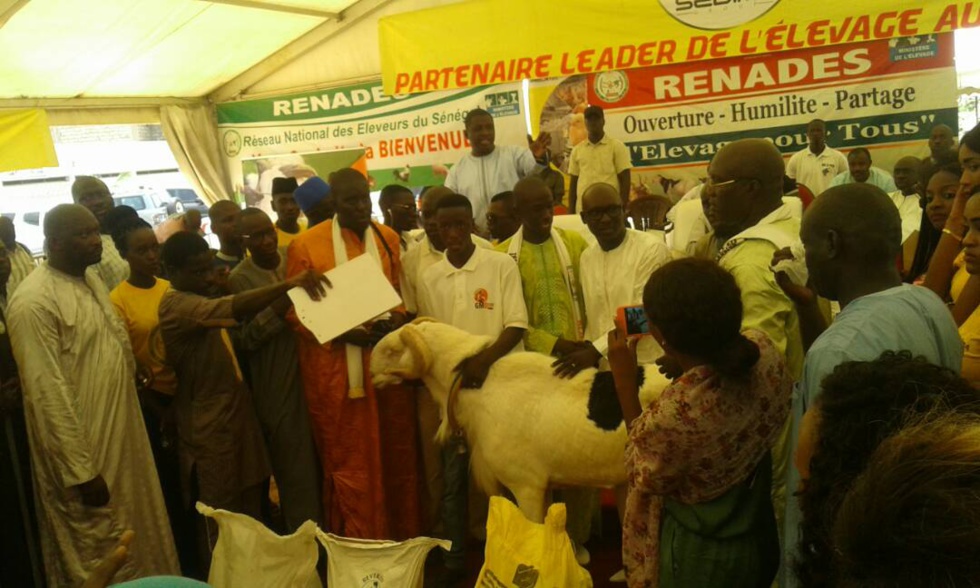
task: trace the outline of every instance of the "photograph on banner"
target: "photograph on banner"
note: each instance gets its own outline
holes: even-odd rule
[[[464,120],[466,113],[475,108],[484,108],[495,117],[496,145],[526,145],[527,133],[520,87],[515,84],[400,97],[387,96],[381,91],[380,80],[266,99],[217,104],[219,133],[226,162],[242,201],[268,210],[272,180],[276,177],[296,177],[299,181],[316,174],[326,179],[325,170],[332,171],[350,164],[336,165],[354,153],[361,153],[373,196],[389,183],[403,185],[418,193],[423,187],[443,184],[451,166],[471,150],[465,135]]]
[[[584,107],[595,104],[605,109],[605,133],[627,144],[634,167],[631,197],[663,193],[675,200],[704,177],[707,164],[722,145],[742,137],[771,139],[786,158],[807,147],[806,126],[813,118],[826,121],[828,146],[846,152],[856,147],[870,148],[874,165],[889,172],[902,155],[927,156],[927,140],[933,127],[942,123],[958,130],[957,89],[951,33],[781,53],[758,57],[742,57],[615,72],[530,83],[530,107],[534,129],[551,133],[553,158],[567,160],[573,146],[586,139]]]
[[[317,176],[327,179],[331,173],[341,169],[351,167],[367,175],[365,149],[353,149],[322,153],[324,152],[305,153],[247,159],[242,159],[240,174],[244,183],[235,185],[236,194],[246,206],[260,208],[271,214],[271,192],[273,179],[281,177],[293,177],[301,184],[310,177]]]

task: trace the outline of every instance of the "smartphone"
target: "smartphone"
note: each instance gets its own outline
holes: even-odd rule
[[[650,335],[648,327],[647,319],[643,306],[628,306],[620,307],[617,312],[620,323],[626,325],[626,333],[627,337],[634,338]]]

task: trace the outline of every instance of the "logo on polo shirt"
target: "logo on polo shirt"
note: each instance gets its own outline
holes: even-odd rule
[[[661,4],[670,15],[685,24],[699,29],[716,30],[727,29],[742,25],[759,18],[778,4],[780,0],[660,0]]]
[[[481,288],[474,291],[474,308],[479,309],[492,310],[495,304],[488,302],[489,295],[486,289]]]

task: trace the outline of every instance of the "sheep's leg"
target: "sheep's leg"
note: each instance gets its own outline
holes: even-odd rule
[[[517,502],[518,506],[526,518],[532,522],[543,523],[545,516],[545,490],[541,488],[528,487],[510,488]]]

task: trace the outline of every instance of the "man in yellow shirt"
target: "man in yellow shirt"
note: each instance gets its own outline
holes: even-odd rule
[[[632,165],[629,150],[622,142],[608,135],[604,130],[604,114],[601,108],[593,105],[585,109],[584,116],[589,138],[575,145],[569,159],[568,173],[571,177],[569,192],[569,210],[572,214],[578,211],[577,206],[578,195],[583,193],[591,186],[598,183],[606,183],[618,187],[624,207],[628,205],[631,187],[631,171]]]
[[[741,291],[743,307],[743,328],[763,331],[784,355],[793,377],[799,379],[802,372],[803,350],[799,319],[794,305],[777,283],[770,266],[775,251],[791,246],[798,241],[800,222],[782,201],[782,188],[785,171],[782,156],[771,142],[759,139],[745,139],[728,144],[718,152],[708,167],[708,177],[702,196],[706,217],[714,231],[714,237],[721,246],[715,260],[734,276]],[[788,428],[773,450],[773,499],[777,517],[781,519],[785,497],[785,478],[788,461]]]
[[[299,220],[300,209],[294,197],[294,191],[299,187],[296,178],[274,178],[272,185],[272,206],[278,217],[275,224],[279,247],[287,247],[306,227],[306,223]]]

